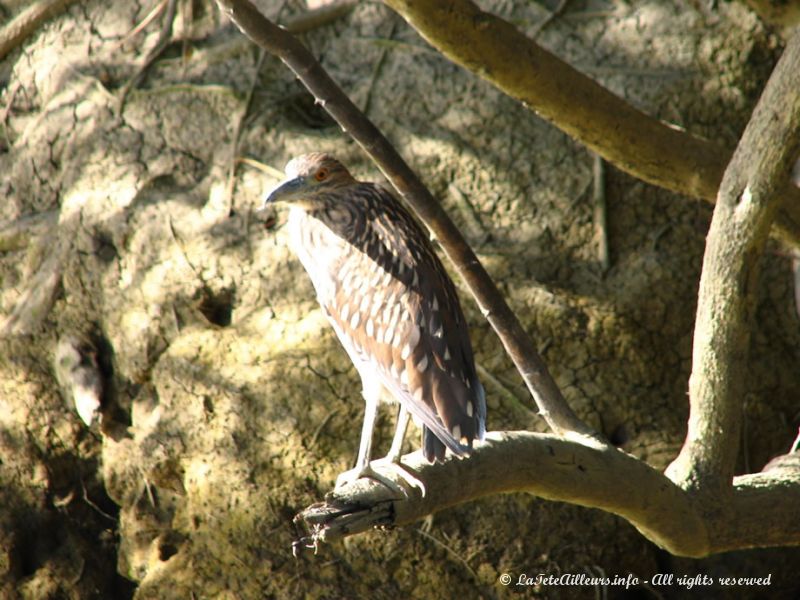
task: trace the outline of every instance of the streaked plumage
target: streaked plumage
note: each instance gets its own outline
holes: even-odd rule
[[[359,458],[360,467],[368,465],[375,409],[379,399],[398,401],[423,427],[423,451],[428,460],[442,459],[447,448],[459,456],[469,452],[474,439],[482,439],[485,431],[485,396],[477,376],[467,327],[454,286],[421,227],[392,195],[375,184],[356,181],[338,161],[326,154],[313,153],[296,158],[286,166],[287,181],[273,191],[265,201],[285,201],[291,204],[289,223],[291,244],[314,284],[319,301],[361,377],[367,408]],[[398,435],[401,441],[406,424],[399,424]]]

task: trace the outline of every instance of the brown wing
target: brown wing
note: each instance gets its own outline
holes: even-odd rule
[[[348,353],[374,365],[385,387],[423,423],[423,451],[429,460],[443,457],[446,446],[457,454],[467,453],[474,439],[482,439],[485,429],[485,396],[475,371],[473,355],[466,324],[453,284],[420,226],[388,192],[371,184],[358,184],[348,196],[354,204],[349,219],[328,219],[334,231],[350,243],[353,248],[340,260],[335,293],[326,308]],[[347,207],[338,206],[334,209],[340,213]]]

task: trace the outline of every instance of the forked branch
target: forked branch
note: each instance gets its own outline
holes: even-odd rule
[[[734,471],[740,437],[742,394],[748,371],[749,333],[754,321],[755,297],[759,284],[760,260],[771,224],[785,198],[782,192],[800,152],[800,33],[799,29],[788,43],[755,109],[723,178],[708,235],[700,283],[690,383],[690,415],[687,438],[680,455],[667,471],[674,480],[717,497],[729,489]]]

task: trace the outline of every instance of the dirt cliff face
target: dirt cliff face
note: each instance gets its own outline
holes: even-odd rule
[[[666,557],[624,522],[608,514],[520,495],[489,498],[435,516],[430,527],[374,532],[292,558],[293,514],[322,497],[355,458],[363,408],[358,377],[324,319],[300,265],[287,249],[283,211],[270,226],[255,212],[275,177],[239,159],[254,159],[279,170],[292,156],[309,151],[333,152],[361,179],[381,180],[376,170],[277,60],[264,58],[206,2],[178,3],[172,42],[134,86],[126,86],[158,41],[161,18],[134,33],[157,3],[91,1],[74,5],[38,30],[1,62],[0,178],[0,589],[10,597],[55,598],[469,597],[522,591],[497,584],[500,574],[581,573],[647,577],[662,572],[773,576],[773,591],[790,593],[800,560],[797,550],[745,552],[698,562]],[[386,7],[366,2],[341,19],[305,34],[304,39],[337,81],[395,143],[457,222],[535,340],[573,409],[627,451],[662,469],[676,454],[684,437],[694,306],[710,206],[642,184],[609,167],[607,191],[611,268],[604,274],[598,263],[591,208],[592,158],[583,148],[515,102],[438,55]],[[543,45],[650,114],[733,146],[775,61],[777,41],[742,4],[652,3],[571,5],[538,35]],[[765,259],[745,411],[741,469],[756,469],[787,448],[797,430],[798,326],[788,261],[774,244]],[[546,429],[500,344],[461,286],[488,405],[488,429]],[[75,391],[57,377],[59,340],[75,339],[83,364],[101,383],[102,410],[75,412]],[[481,4],[532,35],[548,14],[543,4],[494,1]],[[394,415],[379,420],[376,455],[389,448]],[[538,590],[548,598],[595,597],[588,588]],[[282,3],[265,1],[259,6],[272,17]],[[412,432],[408,449],[418,449],[418,432]],[[15,2],[0,2],[11,17]]]

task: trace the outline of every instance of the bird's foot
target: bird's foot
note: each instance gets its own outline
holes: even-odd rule
[[[337,489],[351,483],[363,477],[372,479],[382,484],[390,490],[399,494],[405,498],[409,498],[409,490],[413,488],[418,489],[423,497],[427,493],[423,482],[417,478],[398,461],[383,459],[372,461],[362,468],[357,467],[340,474],[337,478],[335,488]]]

